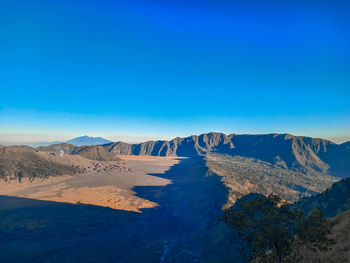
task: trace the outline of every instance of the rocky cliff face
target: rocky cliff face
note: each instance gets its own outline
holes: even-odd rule
[[[234,147],[228,136],[220,133],[209,133],[196,136],[194,135],[189,137],[183,138],[178,137],[170,141],[163,140],[157,141],[150,141],[138,144],[129,144],[118,142],[106,145],[105,146],[108,150],[117,154],[122,154],[162,156],[174,156],[191,157],[205,155],[210,152],[214,152],[229,153]]]
[[[350,142],[339,145],[327,140],[307,137],[295,136],[286,134],[246,135],[236,135],[234,134],[226,135],[222,133],[209,133],[196,136],[195,135],[184,138],[176,138],[170,141],[163,140],[157,141],[150,141],[138,144],[130,144],[119,142],[108,144],[103,146],[109,151],[116,154],[137,155],[168,156],[179,156],[186,157],[203,156],[212,153],[227,154],[233,156],[239,156],[258,159],[272,164],[282,168],[305,172],[315,172],[328,173],[340,177],[345,177],[350,176]]]

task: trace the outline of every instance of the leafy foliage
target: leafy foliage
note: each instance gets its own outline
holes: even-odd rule
[[[301,210],[292,210],[287,203],[281,203],[281,198],[275,194],[270,194],[267,198],[261,195],[254,195],[254,197],[240,201],[233,208],[227,209],[219,216],[219,219],[234,229],[245,242],[241,252],[247,262],[254,260],[254,262],[286,262],[298,258],[295,252],[302,246],[306,246],[311,249],[316,250],[325,250],[333,243],[328,237],[330,230],[330,225],[328,220],[324,219],[321,211],[317,210],[311,211],[309,215],[305,216]]]

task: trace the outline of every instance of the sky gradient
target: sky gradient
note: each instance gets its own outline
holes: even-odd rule
[[[127,1],[5,1],[0,3],[0,144],[26,143],[66,139],[85,134],[132,142],[161,138],[166,139],[212,131],[231,133],[288,133],[328,138],[342,142],[350,139],[350,4],[344,1]]]

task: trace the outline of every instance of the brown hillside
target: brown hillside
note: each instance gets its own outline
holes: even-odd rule
[[[75,149],[71,152],[71,154],[76,155],[76,154],[88,159],[98,161],[117,161],[121,160],[112,153],[107,151],[107,149],[101,146],[83,146]]]
[[[68,165],[57,163],[42,157],[31,147],[23,146],[8,147],[0,146],[0,178],[7,180],[15,179],[20,181],[24,177],[32,179],[37,178],[46,178],[49,176],[57,176],[65,174],[70,175],[79,172],[80,170],[78,166]]]

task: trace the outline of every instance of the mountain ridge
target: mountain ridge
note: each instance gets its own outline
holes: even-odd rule
[[[95,146],[77,146],[67,143],[56,144],[34,148],[28,147],[23,150],[23,161],[29,160],[25,170],[32,171],[37,166],[31,160],[36,161],[38,156],[52,156],[48,159],[59,161],[65,159],[70,160],[70,156],[62,155],[72,155],[72,159],[78,160],[76,155],[102,163],[112,161],[121,162],[117,155],[137,155],[183,157],[187,157],[204,160],[202,164],[207,167],[207,175],[220,175],[223,182],[228,189],[228,206],[234,203],[236,199],[250,192],[265,194],[272,192],[279,194],[284,200],[295,201],[299,198],[321,192],[342,177],[349,177],[349,171],[350,149],[347,144],[338,145],[328,140],[283,134],[244,135],[216,133],[212,132],[183,138],[177,137],[170,141],[162,140],[133,144],[118,142]],[[22,167],[20,162],[16,162],[12,169],[14,177],[21,174]],[[4,153],[9,165],[16,157],[5,153],[13,148],[9,147]],[[33,156],[28,160],[26,151]]]
[[[325,216],[329,217],[333,217],[345,211],[350,209],[350,177],[341,180],[332,184],[332,186],[328,188],[324,191],[313,196],[305,197],[301,199],[293,205],[298,208],[301,208],[306,213],[310,212],[313,208],[319,208],[323,212]]]
[[[338,144],[326,139],[301,136],[296,136],[289,134],[258,134],[254,135],[246,134],[231,134],[227,135],[223,133],[210,132],[199,135],[193,135],[183,138],[177,137],[171,140],[167,140],[147,141],[142,143],[132,144],[121,142],[112,142],[100,145],[108,151],[117,155],[143,155],[173,157],[188,157],[203,156],[214,153],[253,158],[267,162],[274,166],[282,168],[306,173],[315,172],[332,175],[340,178],[344,178],[350,176],[350,142]],[[74,149],[74,145],[68,146],[67,143],[41,147],[37,148],[42,151],[54,151],[63,150],[64,153],[71,153]]]
[[[218,153],[259,159],[284,168],[289,169],[307,172],[312,171],[335,174],[339,177],[345,177],[349,176],[350,166],[350,149],[349,142],[338,144],[326,139],[300,136],[296,136],[288,134],[269,134],[253,135],[245,134],[241,135],[235,134],[228,134],[211,132],[199,135],[193,135],[188,137],[182,138],[177,137],[169,141],[167,140],[149,141],[137,144],[129,144],[122,142],[116,142],[104,145],[107,150],[116,154],[137,155],[168,156],[180,156],[184,157],[203,156],[209,153]]]

